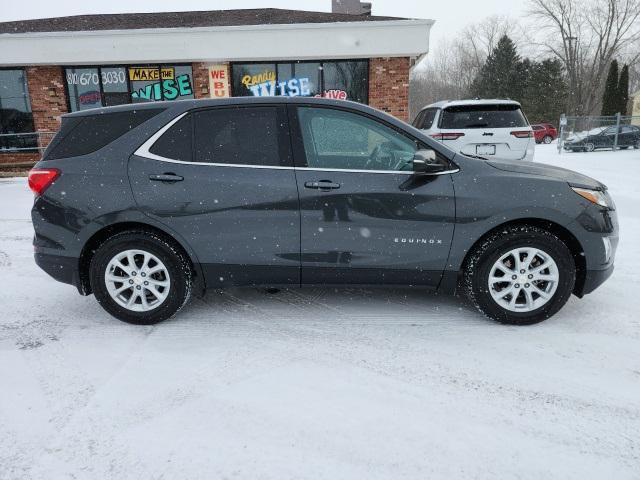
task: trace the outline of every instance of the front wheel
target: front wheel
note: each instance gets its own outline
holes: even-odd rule
[[[190,262],[184,253],[175,245],[155,233],[139,231],[118,233],[99,246],[90,263],[90,280],[92,289],[99,303],[111,315],[124,322],[142,325],[151,325],[169,318],[179,311],[188,300],[190,296],[193,275]]]
[[[543,142],[546,144],[550,144],[553,140],[553,138],[551,136],[547,135],[543,138]]]
[[[472,303],[485,315],[502,323],[517,325],[528,325],[540,322],[550,317],[562,308],[572,293],[575,282],[576,270],[572,254],[566,245],[556,235],[541,228],[532,226],[512,226],[501,230],[488,237],[471,254],[465,263],[463,283],[463,287]]]
[[[595,149],[595,144],[591,143],[586,143],[584,147],[586,152],[593,152]]]

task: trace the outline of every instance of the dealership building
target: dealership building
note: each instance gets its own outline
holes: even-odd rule
[[[32,163],[59,127],[61,115],[68,112],[128,103],[235,96],[320,96],[361,102],[388,112],[404,120],[408,119],[409,76],[411,68],[428,52],[431,20],[373,16],[368,13],[314,12],[274,9],[87,15],[0,23],[0,163]]]

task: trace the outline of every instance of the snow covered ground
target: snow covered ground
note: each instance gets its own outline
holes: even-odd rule
[[[541,324],[524,328],[501,326],[485,319],[457,299],[403,290],[322,289],[290,290],[273,296],[251,289],[209,293],[204,300],[194,300],[177,318],[155,327],[137,327],[118,322],[103,312],[92,297],[80,297],[72,287],[57,283],[37,268],[32,259],[30,212],[31,197],[23,179],[0,180],[0,479],[271,479],[310,478],[320,479],[595,478],[638,479],[640,470],[640,151],[556,155],[555,145],[538,147],[537,160],[581,171],[608,183],[619,210],[622,233],[615,274],[603,287],[581,300],[573,298],[557,316]]]

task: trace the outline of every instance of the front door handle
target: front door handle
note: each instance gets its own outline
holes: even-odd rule
[[[156,181],[172,183],[175,182],[182,181],[185,179],[181,176],[177,175],[173,173],[164,173],[162,174],[155,174],[149,175],[149,179],[152,181]]]
[[[335,183],[329,180],[321,180],[319,181],[311,181],[304,184],[305,188],[314,189],[318,189],[322,191],[327,191],[340,188],[341,185],[339,183]]]

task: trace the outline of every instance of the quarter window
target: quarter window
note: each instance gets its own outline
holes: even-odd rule
[[[10,70],[0,69],[0,134],[8,134],[12,136],[0,136],[0,151],[28,151],[37,149],[37,139],[35,135],[20,135],[18,134],[33,132],[34,126],[25,73],[23,69],[14,69]]]
[[[420,117],[416,123],[416,127],[420,129],[424,129],[426,130],[431,128],[433,124],[437,111],[437,109],[427,109],[422,111]]]
[[[325,108],[301,107],[297,110],[308,167],[315,168],[364,170],[383,170],[398,171],[411,170],[414,153],[419,149],[416,142],[403,134],[377,121],[361,115],[345,111]]]
[[[194,116],[195,162],[213,163],[268,166],[285,166],[290,164],[287,146],[286,120],[282,107],[243,107],[205,110],[196,112]]]
[[[192,161],[192,140],[193,136],[192,127],[192,116],[187,114],[166,131],[153,145],[150,149],[150,153],[164,157],[169,159],[185,161]]]

